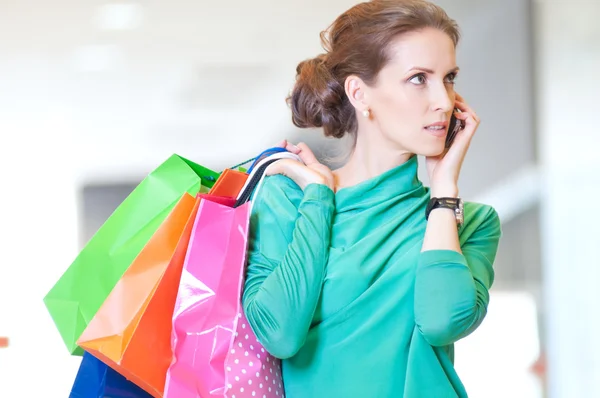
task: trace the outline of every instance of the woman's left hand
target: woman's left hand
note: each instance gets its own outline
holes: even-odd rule
[[[456,118],[463,120],[466,126],[458,132],[450,148],[439,155],[426,158],[426,164],[430,182],[431,192],[431,197],[458,197],[458,181],[461,168],[472,139],[479,125],[480,121],[475,112],[468,106],[463,98],[457,92],[455,107],[462,111],[455,114]]]

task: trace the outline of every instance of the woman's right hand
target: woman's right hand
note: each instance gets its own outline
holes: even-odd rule
[[[296,146],[284,140],[276,146],[285,148],[290,152],[298,155],[304,164],[295,160],[289,159],[278,160],[266,168],[265,175],[270,175],[281,174],[290,178],[303,190],[310,184],[315,183],[325,185],[334,191],[334,178],[333,174],[329,168],[318,161],[313,153],[306,144],[301,143]]]

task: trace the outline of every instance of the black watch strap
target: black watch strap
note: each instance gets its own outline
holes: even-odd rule
[[[426,209],[426,219],[428,220],[431,211],[438,208],[444,208],[451,209],[455,211],[459,208],[460,198],[445,197],[439,198],[431,198]]]

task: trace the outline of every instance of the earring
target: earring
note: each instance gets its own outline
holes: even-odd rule
[[[362,111],[362,113],[365,118],[369,118],[370,116],[370,110],[368,109],[366,109]]]

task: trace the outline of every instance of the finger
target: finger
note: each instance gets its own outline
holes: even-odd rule
[[[446,157],[453,159],[449,162],[461,162],[465,156],[475,135],[474,133],[475,129],[464,129],[458,133],[455,139],[453,145],[449,149]]]
[[[468,104],[462,101],[457,101],[459,100],[455,101],[455,107],[462,111],[463,112],[471,112],[472,110]]]
[[[294,145],[290,143],[287,143],[286,147],[285,147],[288,151],[297,155],[301,152],[301,149]]]
[[[455,104],[456,107],[462,111],[462,113],[470,113],[476,121],[479,121],[479,119],[473,109],[463,101],[456,101]]]
[[[297,148],[300,148],[300,152],[298,154],[301,159],[307,166],[315,163],[319,163],[319,162],[314,154],[310,148],[304,143],[299,143]]]
[[[477,124],[479,123],[479,121],[477,117],[474,113],[470,112],[463,112],[459,113],[454,114],[458,120],[459,119],[463,120],[468,123],[473,122]]]
[[[451,145],[443,157],[448,160],[448,162],[453,163],[460,162],[467,152],[474,134],[464,130],[457,133],[452,145]]]
[[[286,139],[283,140],[279,142],[275,145],[273,146],[275,147],[286,148],[286,147],[288,144]]]
[[[265,170],[264,175],[269,176],[279,174],[286,175],[284,176],[289,176],[293,166],[289,163],[299,163],[289,159],[282,159],[274,162],[268,166]]]

